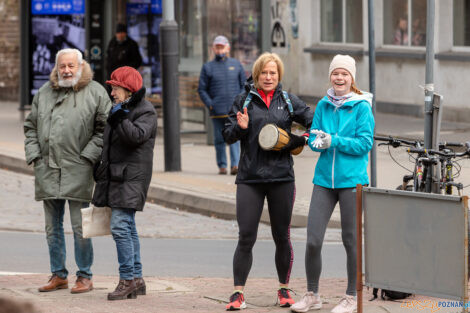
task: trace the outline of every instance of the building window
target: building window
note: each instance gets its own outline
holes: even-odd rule
[[[396,0],[392,1],[384,1],[384,43],[390,45],[413,46],[425,46],[426,42],[426,15],[427,7],[426,0]]]
[[[453,15],[453,38],[454,46],[470,46],[470,0],[454,0]]]
[[[321,42],[346,43],[363,43],[363,33],[362,4],[362,0],[321,0]]]

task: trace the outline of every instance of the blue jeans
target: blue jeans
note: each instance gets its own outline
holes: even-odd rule
[[[68,274],[66,267],[66,249],[63,225],[63,221],[65,205],[66,200],[62,199],[54,199],[52,200],[44,200],[43,204],[45,213],[45,229],[49,251],[51,272],[62,278],[66,278]],[[68,200],[69,206],[70,216],[74,237],[74,248],[75,260],[78,267],[76,275],[91,279],[92,275],[91,268],[93,261],[93,249],[91,239],[82,238],[82,227],[81,208],[88,207],[88,203],[84,202]]]
[[[135,222],[135,210],[131,209],[122,209],[112,208],[111,225],[111,232],[116,245],[118,257],[120,279],[129,280],[142,277],[142,267],[140,255],[140,244]]]
[[[217,164],[219,168],[227,168],[226,145],[222,133],[226,119],[227,118],[214,118],[212,119],[214,131],[214,144],[216,151],[216,156]],[[240,155],[240,141],[237,141],[236,143],[229,145],[231,166],[238,166]]]

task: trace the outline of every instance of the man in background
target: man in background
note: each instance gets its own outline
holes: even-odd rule
[[[116,69],[123,66],[129,66],[138,69],[142,64],[142,58],[140,54],[139,49],[137,42],[128,36],[127,31],[127,25],[121,23],[117,25],[115,37],[110,41],[107,50],[107,69],[108,77]]]
[[[238,60],[229,57],[230,47],[228,39],[224,36],[217,36],[213,42],[212,49],[215,55],[213,60],[203,65],[200,75],[198,92],[202,101],[209,108],[214,130],[214,142],[216,153],[217,164],[219,168],[219,174],[223,175],[227,174],[227,160],[225,143],[222,135],[222,131],[230,109],[236,96],[242,92],[246,78],[243,67]],[[229,145],[230,150],[231,174],[236,175],[238,171],[238,164],[240,156],[240,141]]]

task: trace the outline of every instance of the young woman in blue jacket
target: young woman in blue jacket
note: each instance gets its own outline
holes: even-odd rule
[[[373,144],[374,120],[372,110],[372,94],[361,91],[355,86],[355,60],[347,55],[336,55],[331,62],[329,69],[329,78],[331,86],[326,95],[318,103],[315,111],[308,144],[313,151],[320,152],[320,157],[317,163],[313,180],[314,186],[311,199],[308,219],[306,252],[305,261],[307,280],[307,291],[300,300],[290,308],[295,312],[306,312],[312,309],[321,309],[322,303],[319,293],[319,279],[321,271],[321,250],[327,225],[336,204],[339,200],[341,218],[342,238],[347,257],[347,271],[348,281],[346,293],[331,312],[336,313],[350,313],[357,309],[356,296],[356,217],[355,212],[356,184],[365,185],[369,183],[367,170],[368,162],[368,153]]]

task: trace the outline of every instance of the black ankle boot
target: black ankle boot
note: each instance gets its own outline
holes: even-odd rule
[[[131,280],[120,280],[119,283],[116,288],[112,293],[108,293],[108,300],[115,300],[132,299],[136,299],[137,297],[137,293],[135,281],[133,279]]]

